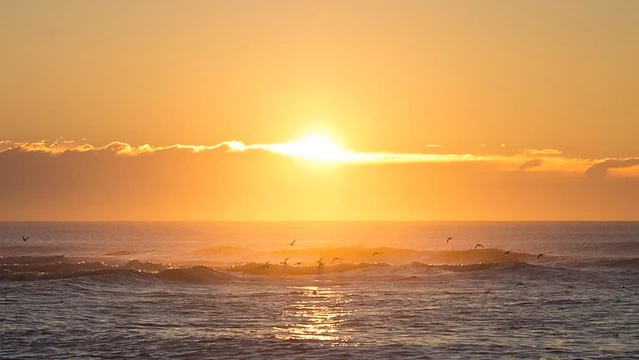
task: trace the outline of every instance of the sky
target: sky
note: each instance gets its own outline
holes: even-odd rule
[[[639,2],[630,0],[350,1],[70,1],[1,1],[0,6],[0,48],[0,216],[0,220],[209,220],[232,221],[353,220],[504,220],[639,220],[639,41]]]

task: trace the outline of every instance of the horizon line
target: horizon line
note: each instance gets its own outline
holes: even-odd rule
[[[101,223],[558,223],[562,222],[565,223],[570,222],[574,223],[583,222],[639,222],[639,219],[633,220],[581,220],[577,219],[567,220],[0,220],[0,223]]]

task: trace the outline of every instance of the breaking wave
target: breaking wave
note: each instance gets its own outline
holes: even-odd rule
[[[235,280],[235,277],[205,266],[197,266],[178,268],[172,265],[166,265],[149,261],[133,260],[124,265],[110,265],[100,261],[79,261],[70,259],[63,256],[50,256],[40,257],[23,256],[19,257],[0,257],[0,280],[26,281],[37,280],[48,280],[109,275],[117,275],[125,277],[132,276],[137,276],[189,283],[212,283]]]
[[[541,276],[558,275],[589,269],[599,270],[604,269],[639,270],[639,258],[627,259],[574,259],[563,257],[544,256],[539,258],[534,254],[509,252],[499,249],[486,249],[455,251],[427,251],[411,249],[383,248],[339,248],[284,250],[267,253],[258,253],[237,248],[208,248],[199,251],[208,261],[180,265],[135,259],[122,264],[116,264],[88,259],[69,258],[61,255],[53,256],[30,256],[0,257],[0,280],[15,281],[47,280],[108,275],[142,277],[176,282],[204,284],[243,280],[249,278],[292,276],[326,276],[347,274],[354,276],[379,276],[405,278],[451,273],[537,274]],[[243,257],[248,254],[263,260],[233,263],[219,266],[209,259],[221,252],[226,256],[236,255]]]

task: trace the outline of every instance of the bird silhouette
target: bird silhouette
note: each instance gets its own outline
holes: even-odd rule
[[[300,266],[303,262],[296,262],[295,264],[296,266]]]
[[[372,255],[373,257],[377,255],[381,255],[381,253],[379,252],[373,252]]]
[[[297,240],[298,239],[294,239],[290,244],[292,247],[294,245]]]
[[[524,286],[524,283],[520,282],[518,282],[515,286],[515,287],[520,286]]]
[[[538,260],[545,255],[542,253],[537,255],[537,260]]]
[[[454,237],[448,237],[446,243],[448,244],[450,240],[454,240]]]
[[[286,258],[283,262],[279,263],[282,265],[286,265],[284,266],[288,265],[287,262],[287,260],[290,258]]]
[[[477,249],[479,247],[481,247],[483,250],[484,246],[482,244],[478,243],[479,244],[476,244],[474,248]]]
[[[507,250],[509,251],[505,251],[503,254],[503,255],[507,255],[511,253],[512,250]]]
[[[337,257],[336,257],[332,260],[332,264],[333,263],[336,261],[341,261],[344,259]]]
[[[22,236],[22,240],[25,242],[31,238],[32,237],[25,237],[23,234]]]
[[[323,267],[324,265],[323,261],[322,263],[323,258],[324,257],[320,258],[317,262],[317,266],[319,267]]]

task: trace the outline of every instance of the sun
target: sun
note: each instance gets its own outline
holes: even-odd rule
[[[335,143],[332,138],[324,134],[318,133],[314,133],[305,136],[298,140],[279,145],[276,151],[286,155],[304,158],[310,160],[324,162],[336,162],[349,161],[353,154]]]

